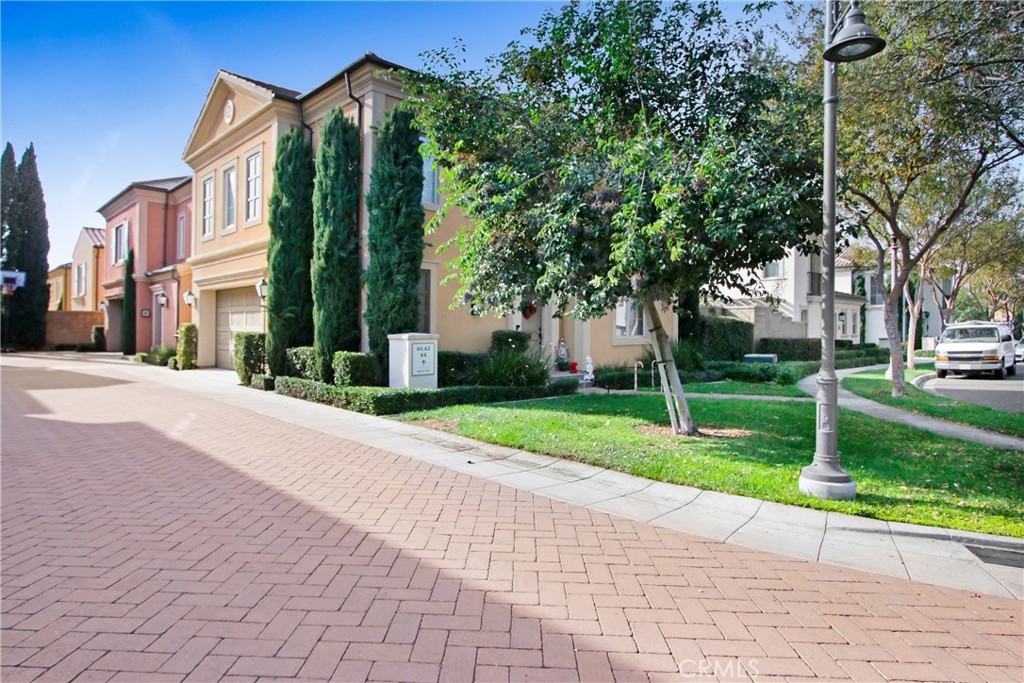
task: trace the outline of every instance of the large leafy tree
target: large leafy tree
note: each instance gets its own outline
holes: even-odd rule
[[[266,344],[268,369],[272,375],[283,375],[287,369],[287,348],[311,345],[313,338],[312,301],[310,268],[313,238],[313,209],[312,204],[314,168],[311,144],[305,139],[301,128],[294,128],[279,137],[275,162],[273,186],[269,201],[268,221],[270,232],[268,251],[267,339]]]
[[[452,240],[459,253],[454,259],[462,299],[475,308],[509,315],[521,300],[539,300],[581,320],[602,316],[629,299],[641,303],[658,359],[667,362],[666,387],[671,382],[670,413],[674,428],[695,434],[658,306],[677,306],[681,295],[723,296],[729,290],[752,294],[759,286],[749,272],[795,246],[810,249],[820,226],[820,174],[806,129],[799,124],[806,99],[786,86],[793,79],[757,40],[757,12],[727,19],[716,3],[577,2],[545,15],[537,27],[524,31],[531,44],[514,43],[479,70],[466,69],[458,48],[428,53],[424,72],[406,75],[430,149],[446,170],[446,204],[460,207],[472,224]]]
[[[418,290],[424,245],[424,211],[422,206],[423,172],[419,133],[413,126],[413,114],[406,109],[396,108],[386,113],[377,128],[377,150],[371,174],[370,188],[367,198],[369,217],[368,247],[370,260],[366,275],[367,299],[365,318],[368,327],[370,351],[376,356],[381,375],[386,381],[388,369],[388,335],[416,331],[419,317],[419,297]]]
[[[899,319],[907,283],[946,233],[955,228],[985,178],[1021,157],[1024,119],[1024,9],[1018,2],[957,2],[929,1],[910,3],[889,0],[872,3],[867,9],[872,23],[889,42],[883,54],[843,70],[844,107],[839,143],[847,208],[858,219],[877,251],[876,278],[887,288],[884,309],[893,370],[893,396],[905,396],[904,363],[899,344]],[[885,251],[895,252],[895,277],[885,282]],[[919,209],[926,200],[927,210]]]
[[[11,297],[9,320],[11,338],[16,344],[30,348],[39,348],[45,344],[46,326],[46,314],[49,298],[49,287],[47,282],[49,241],[45,202],[41,182],[39,177],[34,146],[30,144],[24,153],[17,169],[17,182],[14,196],[7,214],[15,247],[9,267],[25,272],[25,285],[16,289]]]
[[[359,132],[355,124],[346,117],[340,108],[329,113],[320,131],[320,144],[317,152],[313,207],[314,235],[312,277],[314,343],[320,375],[323,381],[331,382],[333,353],[340,350],[358,351],[360,343],[360,242],[359,235],[360,145]]]
[[[8,142],[0,159],[0,235],[2,235],[2,248],[0,248],[0,268],[8,270],[15,269],[13,265],[17,260],[16,254],[18,250],[19,234],[12,232],[11,217],[11,209],[14,203],[17,187],[17,165],[13,146]]]

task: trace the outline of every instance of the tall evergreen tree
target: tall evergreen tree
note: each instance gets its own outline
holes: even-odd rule
[[[413,127],[413,113],[397,107],[386,114],[379,125],[377,153],[371,175],[371,184],[367,199],[369,218],[368,244],[370,260],[366,276],[367,288],[366,320],[368,325],[370,350],[375,354],[383,378],[387,379],[388,335],[416,331],[419,310],[418,291],[424,244],[424,212],[422,207],[423,171],[419,134]]]
[[[136,351],[136,283],[134,279],[134,251],[129,249],[124,267],[124,278],[121,320],[121,343],[123,355],[134,355]]]
[[[8,142],[0,160],[0,229],[2,236],[2,249],[0,249],[0,268],[8,270],[14,270],[17,259],[18,236],[11,231],[11,210],[15,198],[17,186],[17,165],[13,146]]]
[[[314,235],[312,273],[314,343],[321,380],[331,382],[333,353],[340,350],[358,351],[360,342],[359,306],[360,302],[360,248],[359,229],[360,141],[357,126],[346,117],[340,108],[329,113],[320,131],[321,141],[317,152],[313,204]]]
[[[47,255],[49,250],[48,225],[43,191],[39,177],[34,147],[31,143],[23,155],[17,170],[17,183],[15,195],[9,213],[12,235],[16,235],[13,265],[25,274],[25,285],[14,292],[11,303],[10,330],[15,344],[29,348],[39,348],[45,344],[46,318],[49,296]]]
[[[310,266],[312,255],[312,203],[314,168],[311,145],[305,138],[300,127],[282,134],[278,141],[273,186],[269,201],[268,285],[269,289],[267,300],[268,330],[266,345],[268,367],[272,375],[283,375],[286,368],[286,349],[293,347],[310,345],[313,340],[312,305]]]

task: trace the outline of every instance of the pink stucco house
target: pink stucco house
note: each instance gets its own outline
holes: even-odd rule
[[[187,176],[132,183],[98,209],[106,222],[106,243],[100,307],[105,309],[105,323],[109,350],[122,350],[120,332],[122,316],[128,314],[136,316],[136,350],[148,351],[157,346],[175,344],[175,332],[180,324],[191,320],[191,310],[184,302],[182,296],[192,283],[184,261],[192,254],[192,178]],[[123,311],[125,264],[129,249],[134,251],[134,280],[136,284],[136,311]]]

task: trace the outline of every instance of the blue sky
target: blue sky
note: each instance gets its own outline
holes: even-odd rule
[[[300,91],[309,90],[370,49],[386,59],[412,67],[420,66],[422,51],[452,44],[455,37],[465,39],[471,60],[478,61],[517,38],[522,27],[535,25],[544,11],[560,3],[520,2],[283,2],[73,2],[4,2],[0,6],[0,126],[3,142],[11,141],[19,158],[30,142],[35,144],[50,224],[50,265],[68,261],[81,226],[103,227],[102,217],[94,211],[133,181],[190,174],[180,156],[213,79],[220,68]]]

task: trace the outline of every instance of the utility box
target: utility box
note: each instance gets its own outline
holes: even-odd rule
[[[388,335],[389,345],[389,386],[393,388],[437,388],[438,378],[438,367],[437,358],[438,334],[406,333],[400,334]]]
[[[744,354],[744,362],[749,363],[777,363],[778,359],[777,354]]]

